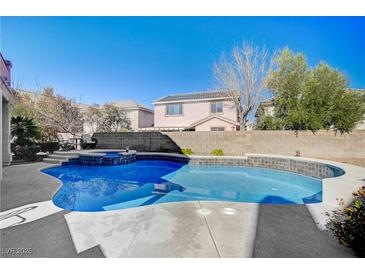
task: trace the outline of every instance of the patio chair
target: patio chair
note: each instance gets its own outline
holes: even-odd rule
[[[90,134],[84,134],[83,136],[82,134],[82,138],[81,145],[82,143],[82,148],[85,149],[89,148],[92,149],[96,147],[96,140],[92,138]]]
[[[74,148],[74,142],[70,139],[74,136],[70,133],[57,133],[57,137],[59,144],[59,150],[69,150]]]

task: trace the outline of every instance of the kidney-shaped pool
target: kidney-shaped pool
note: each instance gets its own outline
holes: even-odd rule
[[[295,173],[265,168],[218,166],[182,164],[168,161],[152,160],[140,160],[124,165],[102,166],[67,165],[49,168],[42,171],[61,180],[63,184],[53,198],[53,202],[59,207],[69,210],[78,211],[104,211],[143,206],[160,203],[187,201],[219,201],[242,202],[286,204],[300,204],[322,202],[322,183],[320,179],[309,177]]]

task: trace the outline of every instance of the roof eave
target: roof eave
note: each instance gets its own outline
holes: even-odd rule
[[[2,95],[5,99],[7,101],[10,103],[13,103],[14,99],[12,89],[6,84],[4,80],[0,78],[0,88],[2,88]]]
[[[189,127],[190,128],[192,128],[204,123],[212,119],[216,118],[218,119],[234,125],[239,126],[239,123],[235,121],[229,119],[223,116],[215,115],[210,115],[196,122],[191,124]]]
[[[228,96],[223,97],[207,98],[200,99],[196,99],[180,100],[160,101],[156,101],[158,100],[152,102],[153,105],[169,104],[174,103],[180,103],[191,102],[208,101],[213,101],[226,100],[230,100],[232,99]]]

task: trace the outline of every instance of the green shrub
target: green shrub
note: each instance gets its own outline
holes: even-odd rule
[[[14,160],[37,161],[37,154],[41,149],[37,143],[40,136],[40,129],[35,123],[33,119],[29,117],[17,116],[11,118],[11,132],[13,139],[11,145],[11,149],[14,154]]]
[[[279,119],[277,119],[271,116],[266,116],[268,115],[260,117],[257,120],[256,129],[259,130],[279,130],[283,128]]]
[[[189,155],[193,154],[193,153],[192,149],[188,148],[184,148],[183,150],[182,148],[182,153],[185,155]]]
[[[330,221],[326,226],[331,231],[341,244],[347,246],[351,248],[356,252],[359,257],[365,257],[365,187],[362,187],[359,191],[353,194],[354,201],[350,206],[342,210],[337,210],[333,212],[333,216]]]
[[[29,146],[35,143],[40,137],[40,128],[37,126],[32,118],[20,116],[16,116],[11,118],[11,134],[14,139],[14,143],[17,145],[22,146]]]
[[[57,142],[41,142],[40,144],[39,142],[40,150],[43,152],[48,152],[52,153],[57,150],[59,149],[59,143]]]
[[[216,156],[223,156],[224,154],[223,150],[221,149],[216,149],[212,150],[210,154]]]
[[[123,132],[121,133],[125,132],[129,132],[131,131],[127,128],[121,128],[117,131],[119,132]]]
[[[17,146],[13,146],[12,151],[14,154],[14,160],[37,161],[37,153],[40,152],[40,146],[36,145],[29,145],[23,146],[15,145]]]

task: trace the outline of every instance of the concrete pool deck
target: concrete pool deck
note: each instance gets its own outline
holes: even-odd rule
[[[43,210],[39,215],[39,219],[33,216],[34,220],[1,229],[1,257],[174,257],[353,257],[354,255],[350,250],[341,246],[325,231],[319,230],[305,205],[284,205],[216,202],[189,202],[162,204],[123,210],[93,213],[81,212],[71,212],[56,208],[52,203],[48,203],[61,185],[57,180],[38,171],[51,165],[44,163],[35,163],[6,167],[1,185],[1,215],[26,206],[30,208],[32,204],[42,203],[49,211]],[[18,254],[5,251],[14,248],[31,248],[31,254]]]

